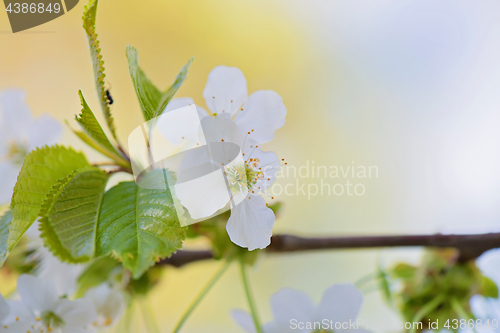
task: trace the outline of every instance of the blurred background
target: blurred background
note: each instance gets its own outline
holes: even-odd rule
[[[263,149],[274,151],[296,168],[311,163],[327,166],[378,166],[378,177],[353,181],[364,185],[367,191],[361,196],[281,195],[274,199],[284,202],[284,207],[275,226],[275,232],[311,235],[349,235],[486,232],[500,230],[500,65],[500,5],[499,1],[433,0],[268,0],[238,1],[230,0],[164,1],[100,0],[97,27],[105,63],[108,84],[115,102],[112,108],[121,141],[126,143],[128,134],[143,120],[128,72],[124,48],[130,43],[138,49],[141,66],[156,85],[165,89],[190,57],[195,57],[189,76],[176,97],[193,97],[197,104],[205,107],[202,93],[209,71],[217,65],[238,66],[247,77],[249,93],[262,89],[273,89],[282,96],[288,111],[286,124]],[[80,110],[78,94],[80,88],[99,118],[87,41],[81,25],[82,0],[75,9],[53,21],[24,32],[12,34],[6,12],[0,12],[0,89],[18,87],[26,90],[29,105],[37,116],[46,112],[76,128],[72,119]],[[374,270],[376,260],[415,257],[416,250],[330,251],[262,258],[250,274],[263,322],[271,319],[268,297],[284,286],[306,291],[318,302],[324,289],[335,283],[353,282]],[[163,332],[170,332],[177,320],[220,263],[199,263],[180,269],[167,269],[160,285],[150,298]],[[237,269],[233,267],[210,293],[185,326],[184,332],[239,332],[229,315],[232,308],[247,308]],[[369,320],[398,320],[376,292],[367,295],[360,317]],[[104,161],[102,157],[88,149],[66,127],[62,143],[85,150],[93,161]],[[318,178],[299,179],[301,184],[320,183]],[[279,179],[279,184],[296,183],[296,178]],[[332,185],[346,180],[325,179]]]

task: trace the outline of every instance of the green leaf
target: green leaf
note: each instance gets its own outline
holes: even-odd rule
[[[388,276],[379,263],[377,268],[377,272],[380,283],[380,288],[385,298],[389,304],[392,304],[392,295],[389,281],[388,280]]]
[[[6,211],[2,217],[0,219],[0,266],[2,266],[6,259],[8,255],[7,241],[9,233],[9,227],[12,220],[12,216],[10,211]]]
[[[391,273],[394,277],[404,279],[408,279],[412,278],[416,274],[417,268],[411,265],[404,263],[399,263],[393,268]]]
[[[163,93],[153,85],[139,66],[137,49],[131,46],[127,46],[126,53],[129,65],[129,70],[134,86],[143,114],[146,121],[160,115],[183,83],[187,75],[190,66],[194,58],[190,59],[187,64],[183,67],[172,85],[167,91]]]
[[[123,157],[109,140],[103,130],[92,111],[85,100],[81,91],[79,92],[82,108],[80,115],[74,117],[75,119],[80,125],[88,137],[84,137],[75,131],[74,131],[82,140],[100,152],[114,160],[121,166],[130,167],[129,163]],[[89,139],[95,141],[93,144],[89,143]],[[100,146],[99,150],[96,146]]]
[[[42,205],[40,224],[41,236],[51,251],[63,261],[75,263],[87,261],[94,256],[96,231],[106,184],[109,177],[107,173],[96,167],[88,167],[76,171],[61,180],[49,193]]]
[[[110,111],[109,102],[106,93],[104,78],[105,78],[104,67],[104,62],[102,59],[101,51],[95,30],[96,15],[98,0],[90,0],[87,6],[85,6],[84,13],[82,18],[83,22],[83,27],[86,31],[90,49],[91,59],[92,59],[95,82],[96,89],[102,111],[106,120],[108,126],[114,138],[117,139],[114,121]]]
[[[120,265],[118,261],[114,259],[110,256],[104,256],[95,259],[89,264],[78,278],[78,282],[79,288],[77,294],[82,296],[89,289],[97,286],[107,281],[111,273],[114,269]]]
[[[497,286],[496,283],[489,278],[485,276],[482,276],[481,283],[481,290],[480,294],[486,297],[497,298],[499,297],[499,291]]]
[[[61,179],[74,171],[85,167],[89,165],[84,155],[71,149],[60,146],[53,146],[34,150],[25,157],[17,182],[14,188],[14,192],[11,204],[11,213],[13,218],[9,226],[6,251],[11,251],[26,231],[38,217],[41,205],[50,189]],[[6,254],[2,252],[1,257]]]
[[[155,113],[155,117],[161,115],[171,100],[177,92],[183,83],[187,76],[190,66],[194,60],[194,56],[183,67],[177,76],[174,82],[171,86],[163,95],[158,107],[157,108]]]
[[[107,191],[104,197],[98,227],[96,243],[96,256],[114,253],[122,260],[124,266],[133,272],[133,278],[138,278],[151,266],[156,262],[172,254],[176,249],[180,248],[185,237],[185,228],[181,227],[175,210],[173,201],[169,191],[146,189],[139,187],[133,182],[123,182]]]
[[[129,70],[134,86],[138,98],[145,120],[147,121],[154,118],[157,108],[161,100],[162,96],[161,92],[155,87],[140,68],[138,62],[138,50],[131,46],[127,46],[126,51],[129,66]]]

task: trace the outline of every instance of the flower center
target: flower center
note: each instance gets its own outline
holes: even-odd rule
[[[57,315],[53,312],[52,311],[48,311],[44,313],[43,313],[41,317],[42,321],[43,321],[44,325],[50,329],[56,327],[60,327],[64,325],[65,324],[63,320]]]
[[[25,157],[28,153],[28,149],[27,148],[23,143],[14,141],[10,141],[8,145],[7,154],[4,158],[12,163],[21,166]]]
[[[264,177],[263,172],[257,169],[260,162],[258,159],[251,159],[240,164],[233,166],[226,166],[225,171],[232,191],[241,191],[241,188],[246,187],[250,191],[257,182],[257,180]]]

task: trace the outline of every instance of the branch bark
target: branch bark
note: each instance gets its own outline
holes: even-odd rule
[[[402,247],[415,246],[436,247],[441,248],[452,247],[457,248],[460,252],[460,260],[463,261],[473,260],[488,250],[500,247],[500,233],[488,233],[486,234],[448,235],[438,234],[426,235],[372,236],[334,237],[302,237],[290,235],[276,235],[271,238],[271,244],[264,250],[268,253],[288,253],[302,251],[341,249],[355,249],[389,247]],[[163,260],[158,264],[180,267],[190,263],[204,260],[213,259],[212,251],[189,251],[181,250],[169,258]]]

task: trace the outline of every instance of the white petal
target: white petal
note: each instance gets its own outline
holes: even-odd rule
[[[67,299],[62,299],[58,301],[58,302],[53,311],[57,315],[64,321],[66,327],[82,328],[92,323],[96,319],[97,315],[94,305],[87,299],[78,299],[74,301],[71,301]]]
[[[28,332],[32,331],[33,333],[37,332],[38,333],[38,331],[34,331],[32,328],[33,322],[24,322],[18,321],[20,322],[15,322],[11,324],[5,325],[6,326],[2,325],[0,327],[0,333],[21,333]]]
[[[240,111],[234,119],[238,126],[244,133],[251,132],[249,136],[251,139],[259,143],[264,143],[270,141],[274,138],[274,132],[278,129],[284,126],[287,110],[280,96],[276,92],[268,90],[262,90],[254,93],[250,96],[243,107],[243,111]]]
[[[231,315],[234,320],[238,324],[247,332],[250,333],[255,333],[257,332],[251,315],[248,313],[244,311],[240,310],[232,310]]]
[[[183,174],[179,174],[179,178],[185,177],[190,180],[183,182],[179,182],[174,186],[176,196],[187,210],[193,219],[200,219],[209,217],[217,211],[226,206],[230,199],[229,191],[226,185],[224,175],[221,169],[217,168],[210,164],[183,170]],[[197,173],[201,173],[199,177],[196,177]]]
[[[240,130],[234,121],[231,120],[229,116],[219,115],[215,117],[206,117],[201,120],[201,123],[206,142],[211,143],[230,142],[241,146],[243,142],[243,138]]]
[[[6,325],[14,323],[17,321],[28,322],[35,322],[35,317],[31,310],[21,301],[12,301],[8,300],[7,303],[10,309],[7,317],[3,319],[3,324],[7,324]]]
[[[31,111],[25,100],[26,92],[19,89],[9,89],[1,92],[0,95],[0,108],[2,112],[2,116],[0,122],[0,128],[2,128],[2,135],[12,139],[16,137],[17,141],[27,140],[29,133],[29,128],[33,120]]]
[[[49,281],[29,275],[23,274],[17,279],[17,289],[23,303],[37,315],[44,311],[52,309],[55,305],[58,299],[58,295],[56,287],[53,281]]]
[[[38,147],[42,147],[45,145],[52,145],[56,143],[60,140],[62,133],[62,126],[56,119],[49,115],[41,115],[30,125],[29,130],[29,137],[28,152]]]
[[[351,320],[356,320],[363,301],[362,293],[352,284],[338,284],[330,287],[324,292],[323,297],[318,307],[315,317],[316,322],[325,319],[332,320],[334,323],[339,322],[339,323],[348,322]]]
[[[46,280],[51,281],[55,284],[56,292],[57,295],[72,295],[77,290],[77,280],[85,266],[81,264],[71,264],[62,262],[56,257],[45,247],[38,248],[36,254],[40,261],[40,266],[37,272],[37,276]]]
[[[242,72],[237,68],[235,67],[217,66],[209,73],[207,83],[203,92],[207,107],[214,113],[220,114],[223,113],[228,113],[232,116],[240,108],[247,98],[248,93],[246,80]]]
[[[0,163],[0,184],[2,184],[0,187],[0,204],[10,203],[12,196],[14,187],[17,181],[17,179],[20,169],[21,168],[13,164],[6,162],[2,162],[4,163]]]
[[[7,317],[10,312],[10,307],[4,299],[2,295],[0,293],[0,325],[6,317]]]
[[[195,104],[194,100],[192,98],[186,97],[184,98],[176,98],[171,100],[167,106],[164,112],[167,112],[190,105]],[[200,119],[205,118],[203,117],[209,116],[208,115],[207,111],[203,108],[197,105],[196,104],[196,108]]]
[[[284,325],[290,325],[290,320],[295,319],[300,322],[307,322],[313,320],[315,311],[315,305],[308,295],[304,292],[291,289],[282,289],[275,294],[271,296],[270,301],[275,321]]]
[[[296,332],[303,333],[310,333],[310,331],[306,329],[292,329],[289,322],[285,324],[283,323],[279,323],[275,321],[270,322],[266,323],[263,326],[263,332],[266,333],[298,333]]]
[[[98,331],[91,328],[86,328],[88,329],[83,328],[65,327],[63,329],[62,327],[61,333],[95,333]]]
[[[270,239],[272,235],[272,229],[275,218],[273,211],[267,207],[264,199],[258,194],[246,199],[242,202],[231,209],[231,214],[226,227],[228,234],[232,242],[242,247],[248,248],[251,251],[258,248],[262,249],[266,247],[270,244]]]
[[[107,284],[103,284],[98,287],[90,289],[87,292],[85,298],[89,299],[94,305],[99,316],[104,317],[104,322],[105,326],[113,326],[119,319],[122,315],[125,308],[125,300],[122,292],[116,289],[111,289]]]

